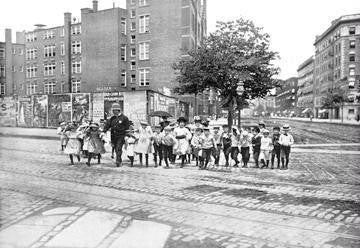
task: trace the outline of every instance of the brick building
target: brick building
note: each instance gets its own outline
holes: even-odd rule
[[[314,103],[313,105],[314,99],[313,89],[314,85],[314,58],[312,55],[311,57],[307,59],[299,66],[297,70],[298,74],[298,80],[297,103],[297,107],[301,108],[304,115],[305,114],[309,114],[313,111]]]
[[[23,85],[25,80],[24,65],[24,45],[18,43],[17,39],[15,44],[12,41],[12,34],[10,29],[5,29],[5,42],[0,42],[0,96],[17,94]]]
[[[276,89],[276,94],[275,101],[276,109],[282,113],[290,113],[296,106],[297,100],[298,82],[298,78],[296,77],[292,77],[284,81],[280,87]]]
[[[359,117],[360,113],[360,106],[359,101],[355,98],[358,96],[360,87],[360,34],[360,14],[342,16],[332,22],[330,27],[323,33],[315,38],[315,67],[314,92],[315,96],[314,107],[315,117],[335,118],[354,119]],[[333,88],[341,88],[345,90],[348,97],[348,102],[343,105],[343,115],[340,107],[330,110],[322,109],[322,100],[326,93]]]

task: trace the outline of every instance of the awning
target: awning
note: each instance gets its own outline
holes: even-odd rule
[[[321,114],[329,111],[326,109],[322,109],[318,112]]]
[[[301,112],[304,114],[310,111],[310,108],[307,108]]]

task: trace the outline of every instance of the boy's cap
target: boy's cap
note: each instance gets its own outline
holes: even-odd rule
[[[195,129],[195,131],[202,131],[203,129],[198,127],[198,128]]]
[[[269,134],[270,133],[269,130],[265,129],[262,131],[262,132],[266,134]]]
[[[274,128],[273,126],[273,130],[279,130],[280,132],[280,127],[279,126],[275,126]]]

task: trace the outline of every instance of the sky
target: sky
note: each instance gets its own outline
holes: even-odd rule
[[[313,44],[316,36],[325,31],[330,26],[331,21],[342,15],[360,13],[360,5],[358,0],[207,0],[208,16],[208,33],[216,30],[216,21],[224,21],[235,20],[241,17],[247,19],[252,20],[256,26],[263,27],[264,31],[270,35],[271,50],[279,52],[281,59],[274,63],[280,67],[281,71],[278,77],[282,79],[286,79],[293,76],[297,76],[297,68],[301,63],[314,54],[314,48]],[[80,9],[92,6],[92,0],[7,0],[2,3],[0,10],[0,41],[4,40],[5,27],[13,29],[13,41],[15,41],[15,31],[32,30],[37,23],[45,24],[49,27],[63,25],[63,12],[70,12],[76,17],[80,17]],[[116,7],[125,7],[126,0],[99,0],[99,9],[111,8],[114,2]]]

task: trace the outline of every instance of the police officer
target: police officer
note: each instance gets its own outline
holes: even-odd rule
[[[113,103],[112,108],[113,116],[107,121],[104,127],[104,132],[106,133],[110,128],[111,132],[111,140],[114,146],[115,146],[116,158],[116,167],[120,167],[122,163],[122,148],[125,142],[126,129],[127,130],[128,130],[130,126],[130,122],[128,118],[121,111],[120,105],[117,103]]]

